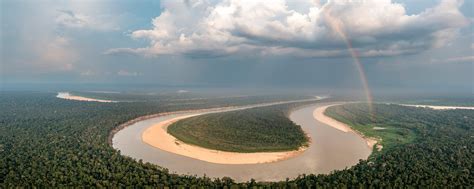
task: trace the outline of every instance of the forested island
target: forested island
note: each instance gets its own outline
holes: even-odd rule
[[[298,104],[284,104],[265,107],[261,107],[227,112],[207,114],[184,119],[174,123],[168,127],[168,132],[183,142],[200,146],[211,149],[234,152],[258,152],[287,151],[296,150],[307,145],[308,139],[300,126],[293,123],[287,116],[292,107],[294,107]]]
[[[0,188],[23,187],[123,187],[127,186],[140,187],[148,186],[161,188],[165,187],[176,188],[192,187],[233,188],[262,187],[294,188],[327,187],[331,188],[352,187],[404,187],[408,186],[425,187],[474,187],[473,167],[474,163],[474,110],[436,110],[392,105],[374,104],[375,116],[369,119],[367,115],[367,106],[363,104],[351,104],[333,107],[329,114],[337,119],[350,124],[366,135],[372,134],[362,129],[371,130],[374,137],[381,137],[385,147],[381,152],[373,155],[367,160],[362,160],[355,166],[326,175],[301,175],[295,179],[289,179],[277,182],[257,182],[253,179],[243,183],[236,183],[230,178],[211,178],[199,176],[173,174],[171,170],[123,156],[108,144],[108,135],[114,128],[127,121],[140,116],[171,111],[250,104],[257,100],[251,97],[235,99],[230,98],[215,100],[210,99],[192,100],[185,100],[181,103],[138,102],[114,103],[83,102],[64,100],[55,98],[56,93],[30,92],[5,92],[0,95],[0,149]]]

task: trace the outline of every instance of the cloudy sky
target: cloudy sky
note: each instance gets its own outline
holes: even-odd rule
[[[158,1],[154,0],[128,1],[123,0],[115,1],[1,0],[1,57],[0,78],[2,83],[137,83],[177,85],[230,86],[253,86],[327,88],[361,88],[360,74],[354,57],[358,57],[370,87],[376,89],[398,89],[473,92],[474,84],[474,30],[474,1],[446,0],[320,0],[276,0],[268,1],[246,0],[182,0]]]

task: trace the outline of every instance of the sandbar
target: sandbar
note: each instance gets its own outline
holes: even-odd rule
[[[436,110],[448,110],[459,109],[474,110],[474,107],[452,106],[447,106],[429,105],[425,105],[407,104],[398,104],[398,105],[411,107],[426,108],[430,108]]]
[[[313,113],[313,117],[317,120],[323,123],[340,131],[345,132],[353,132],[359,135],[363,138],[364,138],[366,142],[368,147],[371,149],[378,143],[378,140],[374,138],[364,136],[363,134],[354,130],[348,125],[323,114],[326,110],[326,109],[332,106],[341,105],[339,104],[332,104],[330,105],[322,106],[315,109]],[[383,147],[381,145],[377,145],[377,149],[380,151]]]
[[[58,92],[58,95],[55,97],[68,100],[84,101],[95,102],[113,103],[118,101],[107,100],[97,99],[84,97],[80,96],[72,95],[68,92]]]
[[[267,163],[279,161],[291,158],[296,156],[303,152],[308,148],[302,146],[299,150],[280,152],[265,152],[247,153],[229,152],[209,149],[185,143],[177,139],[167,132],[167,127],[176,121],[194,116],[202,115],[200,114],[192,114],[171,119],[160,122],[146,129],[142,134],[142,141],[147,144],[165,151],[188,157],[212,163],[221,164],[250,164]]]
[[[262,152],[248,153],[230,152],[210,149],[190,144],[188,144],[178,140],[167,132],[167,127],[177,121],[194,116],[205,114],[206,113],[195,113],[197,114],[188,115],[166,120],[155,124],[145,130],[142,134],[142,141],[147,144],[165,151],[176,154],[212,163],[221,164],[254,164],[275,162],[288,159],[297,156],[305,151],[309,146],[300,147],[298,150],[278,152]],[[293,100],[252,105],[230,108],[218,108],[222,111],[231,110],[237,110],[281,104],[296,102],[303,102],[323,99],[328,97],[321,97],[317,96],[313,99]],[[309,145],[311,145],[311,141]]]

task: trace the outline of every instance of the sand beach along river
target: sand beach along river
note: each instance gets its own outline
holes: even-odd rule
[[[148,128],[152,127],[161,122],[167,121],[184,116],[190,116],[197,113],[180,113],[167,115],[144,120],[136,122],[114,134],[112,142],[114,148],[121,151],[122,155],[131,157],[137,160],[141,159],[145,162],[150,162],[165,168],[174,173],[213,177],[222,177],[227,176],[239,181],[246,181],[253,178],[259,181],[277,181],[296,177],[300,174],[319,173],[326,173],[352,166],[358,163],[359,159],[365,159],[371,154],[371,148],[367,147],[367,141],[359,135],[353,132],[343,132],[333,127],[328,126],[314,118],[314,110],[319,107],[329,105],[330,104],[316,104],[302,107],[291,112],[289,116],[292,121],[301,126],[306,133],[311,137],[311,143],[309,147],[302,152],[292,157],[273,162],[252,164],[232,164],[212,163],[198,159],[170,152],[153,146],[143,141],[143,134]]]

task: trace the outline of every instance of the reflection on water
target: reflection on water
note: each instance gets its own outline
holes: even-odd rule
[[[246,181],[253,178],[259,181],[274,181],[283,180],[287,178],[294,178],[300,174],[319,173],[328,173],[333,170],[342,169],[356,164],[361,159],[366,159],[370,154],[370,150],[367,146],[365,141],[357,135],[351,132],[345,133],[325,125],[317,121],[313,117],[313,112],[315,108],[321,106],[321,104],[316,104],[293,111],[290,115],[290,119],[302,127],[305,132],[311,137],[312,143],[308,149],[300,155],[289,159],[273,163],[240,165],[226,165],[210,163],[160,150],[142,142],[141,137],[142,132],[155,123],[187,114],[178,114],[144,120],[136,123],[119,131],[113,138],[113,147],[121,152],[121,154],[137,159],[141,159],[145,162],[153,163],[168,169],[172,172],[182,174],[188,174],[201,176],[206,175],[209,177],[222,177],[227,176],[239,181]]]

